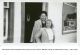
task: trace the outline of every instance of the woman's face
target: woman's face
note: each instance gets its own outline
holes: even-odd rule
[[[46,21],[46,26],[47,28],[51,28],[51,21]]]
[[[46,14],[44,13],[42,13],[40,18],[41,18],[42,21],[45,21],[46,19]]]

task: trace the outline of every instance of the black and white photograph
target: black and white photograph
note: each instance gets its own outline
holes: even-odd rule
[[[75,2],[67,2],[59,3],[55,2],[57,3],[41,2],[6,2],[2,3],[5,5],[3,6],[4,12],[4,30],[3,28],[4,32],[3,34],[4,36],[4,40],[3,38],[4,43],[77,43],[77,3]]]
[[[0,1],[0,55],[79,55],[80,50],[79,46],[80,48],[80,0],[4,0]]]

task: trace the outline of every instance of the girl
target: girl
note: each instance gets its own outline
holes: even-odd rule
[[[46,27],[45,28],[41,28],[40,31],[37,32],[35,36],[35,39],[37,43],[53,43],[55,39],[53,28],[53,25],[51,20],[49,19],[47,19],[46,22]],[[40,37],[41,35],[41,39]]]

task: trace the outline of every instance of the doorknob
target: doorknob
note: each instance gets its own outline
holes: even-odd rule
[[[27,22],[30,22],[30,15],[27,15]]]

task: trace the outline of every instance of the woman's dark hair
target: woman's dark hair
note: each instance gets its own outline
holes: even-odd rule
[[[52,29],[54,27],[51,19],[47,19],[46,21],[50,21],[51,23],[51,27],[50,28]]]
[[[46,14],[47,17],[47,12],[46,11],[42,11],[41,14],[43,13]]]

